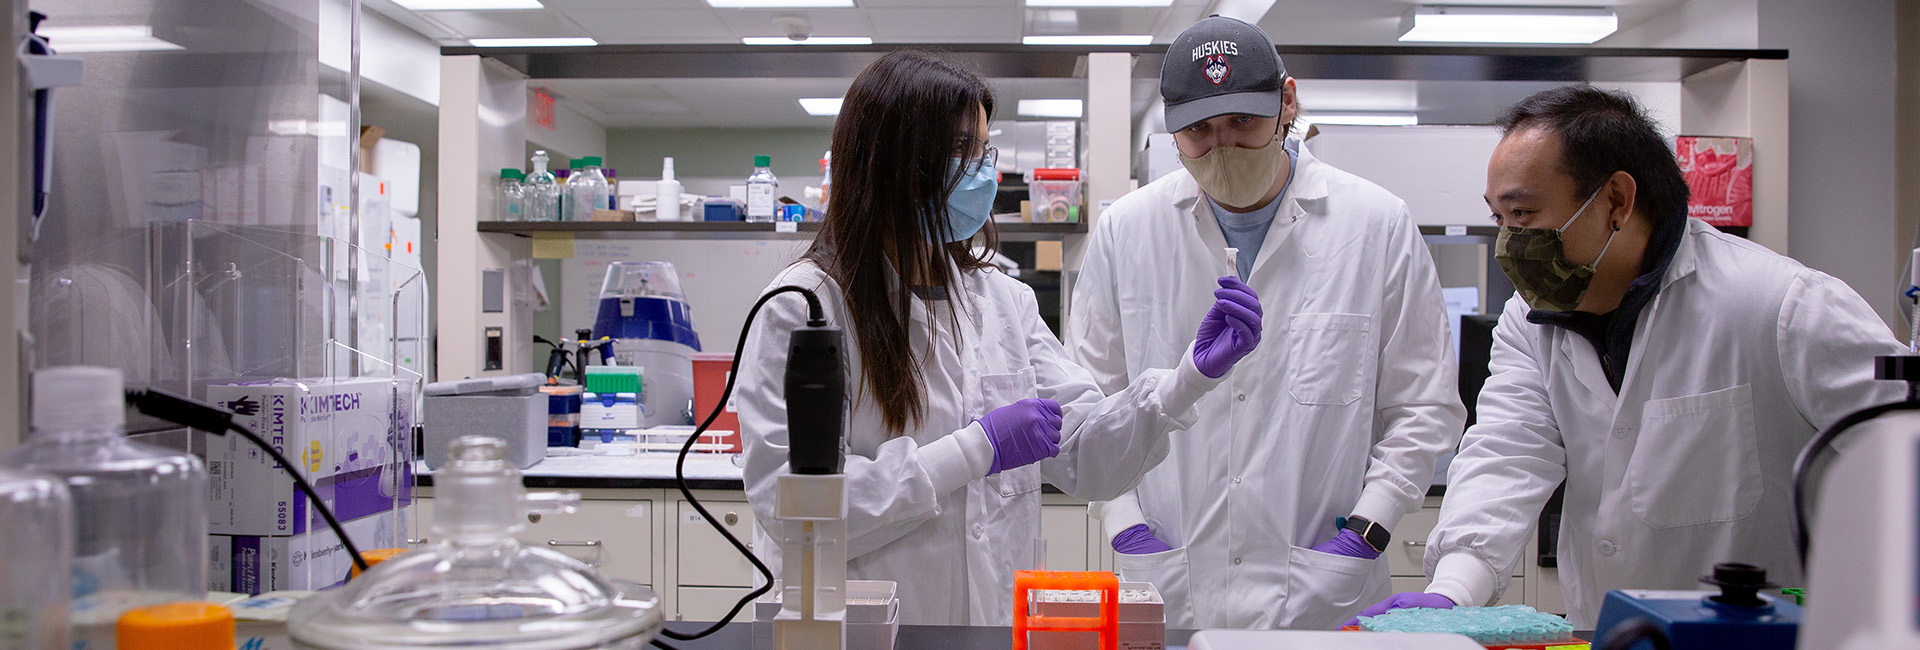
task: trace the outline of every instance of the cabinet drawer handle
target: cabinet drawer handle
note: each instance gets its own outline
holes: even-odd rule
[[[601,546],[601,540],[583,541],[568,541],[550,540],[546,543],[551,547],[597,547]]]
[[[733,526],[738,524],[739,518],[737,514],[733,512],[727,512],[723,518],[724,522],[727,526]]]
[[[405,541],[409,546],[416,545],[421,545],[429,543],[431,539],[425,538],[409,538]]]
[[[1428,545],[1428,543],[1424,541],[1410,540],[1406,540],[1405,544],[1410,547],[1424,547]]]

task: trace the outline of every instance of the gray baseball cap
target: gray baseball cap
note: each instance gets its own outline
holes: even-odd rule
[[[1161,93],[1165,103],[1165,119],[1168,132],[1176,132],[1201,121],[1226,114],[1246,114],[1273,118],[1281,113],[1283,105],[1283,81],[1286,77],[1285,67],[1267,35],[1258,27],[1239,20],[1214,15],[1201,20],[1183,32],[1172,44],[1163,62],[1161,77]]]

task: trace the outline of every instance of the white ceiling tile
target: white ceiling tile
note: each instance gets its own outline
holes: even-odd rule
[[[589,103],[610,116],[633,114],[664,113],[691,113],[691,109],[683,102],[670,98],[623,98],[621,99],[606,99],[594,100]]]
[[[521,11],[438,11],[421,13],[426,19],[435,21],[468,38],[531,37],[575,37],[588,35],[560,12],[549,10],[525,10]]]
[[[709,9],[710,7],[705,0],[539,0],[545,5],[551,8],[566,10],[577,9],[627,9],[634,10],[647,9],[651,10],[674,9]]]
[[[916,8],[935,7],[958,8],[1017,8],[1025,6],[1023,0],[855,0],[856,6],[864,8]]]
[[[1093,34],[1151,34],[1165,12],[1165,8],[1037,8],[1025,10],[1026,35]]]
[[[1022,26],[1023,14],[1018,8],[1006,7],[994,9],[950,8],[927,9],[923,8],[868,9],[874,27],[876,39],[883,42],[905,43],[922,42],[955,42],[960,39],[980,39],[987,42],[1018,40]]]
[[[738,43],[737,39],[712,10],[578,10],[567,12],[575,21],[603,44],[670,43]]]
[[[811,36],[863,36],[870,37],[874,35],[872,23],[865,9],[802,9],[798,10],[721,10],[713,12],[732,32],[735,37],[772,36],[787,36],[785,32],[774,24],[775,17],[797,17],[809,22]]]

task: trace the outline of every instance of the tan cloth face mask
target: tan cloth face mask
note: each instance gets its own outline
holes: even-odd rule
[[[1179,153],[1179,160],[1195,179],[1198,184],[1215,202],[1231,208],[1244,208],[1258,203],[1275,184],[1282,166],[1288,159],[1288,154],[1281,144],[1281,136],[1277,134],[1266,146],[1255,149],[1228,146],[1216,147],[1201,157],[1191,158]]]

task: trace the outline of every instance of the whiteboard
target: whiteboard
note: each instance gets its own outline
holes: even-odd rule
[[[1310,152],[1320,160],[1382,186],[1406,202],[1416,225],[1490,225],[1489,211],[1482,198],[1485,191],[1487,164],[1501,133],[1493,126],[1380,126],[1318,125],[1319,134],[1306,142]]]
[[[576,240],[572,257],[561,261],[560,303],[564,336],[571,337],[574,329],[591,327],[597,314],[598,296],[609,261],[662,261],[674,264],[690,303],[695,326],[705,352],[732,354],[748,310],[779,271],[798,259],[811,242],[807,240],[660,240],[654,241]]]

